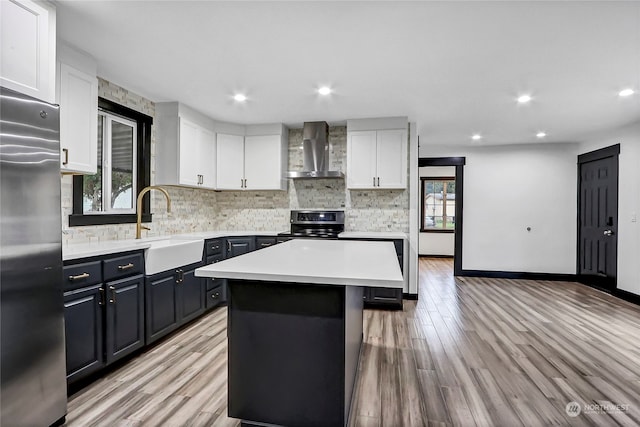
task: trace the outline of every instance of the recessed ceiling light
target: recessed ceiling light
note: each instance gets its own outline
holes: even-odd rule
[[[536,135],[537,138],[542,138],[546,137],[547,134],[544,132],[538,132]]]
[[[318,93],[321,95],[328,95],[332,92],[331,88],[327,86],[323,86],[318,89]]]
[[[623,97],[627,97],[632,95],[636,92],[634,90],[630,88],[625,88],[627,89],[622,90],[619,92],[619,96]]]
[[[471,137],[472,140],[477,141],[482,139],[482,136],[479,134],[473,134]]]
[[[238,93],[239,94],[234,95],[234,100],[238,102],[243,102],[247,100],[247,99],[246,95]]]
[[[527,94],[523,94],[517,98],[518,103],[520,103],[522,104],[530,102],[532,99],[532,97],[531,96]]]

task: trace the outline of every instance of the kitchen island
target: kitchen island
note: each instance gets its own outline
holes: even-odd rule
[[[362,311],[363,287],[402,287],[404,283],[393,244],[389,242],[376,242],[300,239],[290,241],[197,269],[197,276],[229,279],[228,322],[229,373],[228,384],[228,416],[242,419],[244,425],[323,426],[347,426],[362,340]]]

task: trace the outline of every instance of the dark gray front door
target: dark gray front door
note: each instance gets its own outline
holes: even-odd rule
[[[579,156],[579,176],[578,249],[578,273],[581,280],[593,285],[610,290],[616,289],[617,267],[618,179],[618,161],[619,145]]]

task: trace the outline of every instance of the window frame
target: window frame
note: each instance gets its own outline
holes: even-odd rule
[[[150,185],[151,169],[151,130],[153,122],[153,118],[147,115],[103,98],[98,98],[98,109],[109,115],[116,116],[136,122],[136,128],[135,175],[135,186],[136,192]],[[73,204],[72,213],[69,217],[69,227],[80,226],[133,223],[137,223],[137,213],[129,211],[125,213],[83,213],[83,175],[74,175],[73,180]],[[152,216],[150,212],[150,196],[146,194],[143,200],[142,218],[143,222],[152,222]]]
[[[420,232],[431,233],[454,233],[457,226],[454,222],[454,229],[440,228],[426,228],[424,223],[425,215],[425,181],[445,181],[449,182],[456,183],[456,178],[449,176],[444,176],[442,177],[420,177],[420,196],[421,200],[420,205]],[[453,217],[455,218],[455,209]],[[451,214],[446,216],[452,216]],[[446,206],[445,211],[446,213]],[[446,204],[446,198],[445,201]]]

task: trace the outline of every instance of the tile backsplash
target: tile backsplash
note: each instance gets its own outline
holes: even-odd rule
[[[288,191],[228,191],[222,192],[185,188],[169,188],[172,201],[172,213],[166,214],[165,200],[162,195],[152,192],[152,204],[153,220],[146,235],[151,236],[211,230],[227,230],[284,231],[289,229],[289,210],[294,209],[345,209],[345,230],[350,231],[395,231],[408,232],[409,224],[408,212],[409,204],[408,190],[365,190],[351,191],[346,189],[345,181],[341,179],[317,179],[313,180],[289,180]],[[133,239],[135,235],[135,224],[68,227],[68,216],[72,211],[72,176],[62,176],[62,218],[63,244],[81,243],[121,239]],[[99,96],[154,117],[156,108],[153,102],[103,79],[99,79]],[[335,126],[330,128],[330,169],[346,172],[346,126]],[[303,159],[300,147],[302,143],[302,129],[290,129],[289,134],[289,170],[301,170]],[[155,182],[155,164],[156,136],[154,124],[151,136],[151,183]]]

